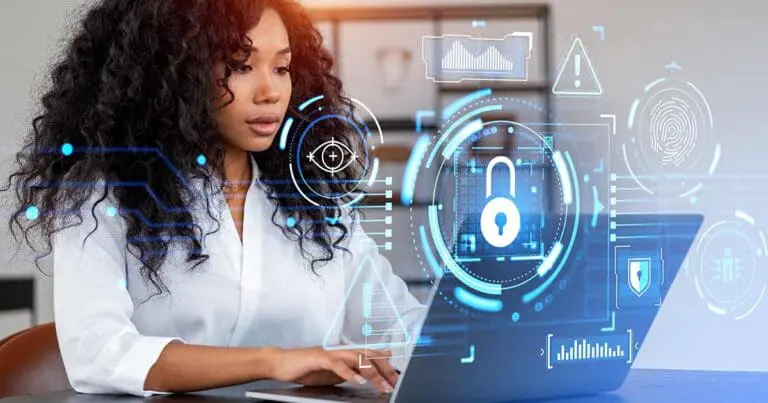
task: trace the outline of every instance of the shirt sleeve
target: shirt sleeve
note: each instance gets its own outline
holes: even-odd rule
[[[53,234],[54,313],[58,342],[69,381],[74,390],[81,393],[125,393],[143,397],[166,393],[143,390],[146,376],[167,344],[173,340],[184,340],[168,337],[149,337],[141,335],[131,321],[134,305],[126,287],[126,268],[125,232],[119,215],[114,214],[111,196],[96,204],[103,191],[97,189],[81,211],[83,222]],[[94,217],[90,211],[95,204]],[[73,216],[73,222],[78,223],[78,218]]]
[[[350,229],[351,234],[348,248],[352,256],[345,265],[347,289],[345,307],[345,323],[342,336],[347,344],[353,344],[365,349],[392,350],[392,365],[399,370],[403,370],[418,337],[425,318],[427,307],[419,302],[409,291],[406,283],[394,272],[388,259],[381,254],[375,241],[365,233],[358,219],[354,219]]]

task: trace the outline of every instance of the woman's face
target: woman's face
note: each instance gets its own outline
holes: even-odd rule
[[[264,151],[270,147],[284,119],[292,93],[292,85],[289,69],[291,58],[289,38],[285,25],[277,12],[272,9],[265,9],[259,23],[246,34],[254,44],[251,56],[240,71],[233,71],[227,83],[234,95],[234,102],[217,111],[216,119],[225,149],[239,149],[255,152]],[[223,77],[223,69],[219,65],[217,72],[219,78]],[[225,101],[232,98],[226,95]],[[227,93],[221,88],[222,94]]]

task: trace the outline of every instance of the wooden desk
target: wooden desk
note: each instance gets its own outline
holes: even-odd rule
[[[716,402],[768,402],[768,373],[688,371],[648,370],[632,370],[622,389],[612,393],[563,399],[540,400],[544,403],[615,403],[624,402],[629,403],[652,402],[656,403],[687,402],[705,403]],[[262,382],[252,384],[203,392],[194,394],[165,396],[146,399],[128,396],[87,395],[66,391],[36,396],[0,399],[0,403],[109,403],[113,402],[130,403],[146,401],[174,403],[195,402],[254,402],[255,400],[244,398],[244,391],[248,389],[276,387],[274,382]]]

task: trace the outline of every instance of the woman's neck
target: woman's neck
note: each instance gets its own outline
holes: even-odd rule
[[[249,153],[245,150],[230,150],[225,151],[224,163],[225,167],[225,186],[227,186],[234,191],[247,190],[252,180],[252,170],[250,165],[251,163]]]

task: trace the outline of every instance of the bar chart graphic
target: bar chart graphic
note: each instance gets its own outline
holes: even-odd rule
[[[532,44],[532,33],[518,33],[508,35],[501,39],[474,38],[466,35],[423,36],[423,57],[427,70],[426,78],[438,82],[457,82],[467,80],[527,81],[528,77],[528,64],[531,56]]]
[[[625,334],[608,334],[596,336],[576,337],[556,337],[552,334],[547,334],[547,366],[550,370],[556,365],[574,363],[609,361],[620,361],[631,364],[633,357],[632,329],[628,329]]]

